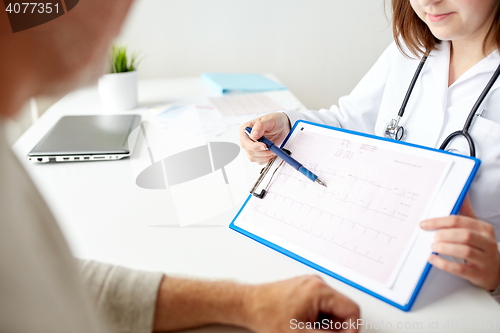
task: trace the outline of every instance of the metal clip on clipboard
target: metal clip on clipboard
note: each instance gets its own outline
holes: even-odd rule
[[[273,172],[267,184],[264,189],[262,189],[260,193],[256,193],[255,191],[260,185],[265,178],[275,161],[278,156],[276,156],[270,160],[266,166],[261,170],[260,175],[256,182],[250,191],[251,194],[256,197],[260,199],[263,199],[267,193],[270,186],[272,180],[277,170],[283,165],[284,161],[283,159],[278,166]],[[282,150],[289,155],[292,153],[288,150],[283,148]]]

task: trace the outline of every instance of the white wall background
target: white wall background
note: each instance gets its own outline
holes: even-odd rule
[[[119,38],[121,42],[127,43],[131,49],[139,50],[145,57],[138,70],[141,78],[195,76],[205,71],[274,73],[309,109],[317,109],[335,104],[340,96],[348,94],[392,40],[391,28],[384,12],[384,0],[137,0]]]

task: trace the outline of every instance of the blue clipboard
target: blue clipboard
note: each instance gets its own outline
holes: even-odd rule
[[[249,232],[239,227],[234,224],[236,220],[252,196],[251,193],[228,227],[260,243],[285,255],[323,273],[343,282],[389,304],[406,312],[410,311],[432,267],[430,263],[427,264],[414,290],[412,295],[407,304],[403,306],[339,275],[300,256],[264,239]],[[299,120],[294,125],[292,129],[282,144],[281,149],[285,145],[293,132],[300,123],[308,124],[333,130],[361,136],[419,148],[462,157],[470,159],[474,161],[475,165],[452,211],[451,215],[455,215],[459,212],[468,191],[478,171],[481,161],[477,158],[459,155],[449,152],[437,149],[394,140],[354,131],[334,127],[301,120]]]

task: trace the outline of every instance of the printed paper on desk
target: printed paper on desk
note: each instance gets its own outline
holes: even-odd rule
[[[285,146],[293,156],[326,183],[326,188],[314,183],[286,164],[276,170],[265,199],[251,198],[234,222],[235,226],[284,249],[337,275],[403,306],[407,304],[425,268],[431,251],[432,233],[420,231],[419,222],[428,217],[450,215],[476,164],[474,160],[453,155],[354,134],[299,122]],[[267,185],[269,178],[261,182]]]
[[[233,95],[217,97],[208,97],[209,101],[220,111],[223,116],[228,116],[241,115],[270,112],[284,110],[284,107],[267,96],[263,94],[244,94],[240,95]]]

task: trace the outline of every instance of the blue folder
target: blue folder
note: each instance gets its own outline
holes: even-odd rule
[[[247,74],[225,73],[202,73],[201,77],[211,88],[222,94],[230,92],[262,92],[276,90],[286,90],[286,87],[260,74]]]
[[[422,286],[425,281],[432,266],[428,262],[416,286],[410,299],[406,305],[401,305],[366,288],[343,277],[338,274],[323,267],[281,247],[249,232],[239,227],[234,224],[236,220],[252,196],[251,193],[231,223],[229,227],[234,230],[256,241],[289,257],[343,282],[383,301],[391,305],[404,311],[410,311]],[[348,133],[384,141],[390,141],[395,143],[438,152],[445,154],[458,155],[445,151],[390,139],[344,129],[314,123],[306,121],[298,120],[294,125],[292,129],[281,146],[282,149],[291,135],[300,123],[305,123],[329,129]],[[477,158],[461,156],[461,157],[470,159],[474,161],[475,165],[452,211],[451,215],[456,215],[459,211],[475,176],[479,168],[481,161]]]

